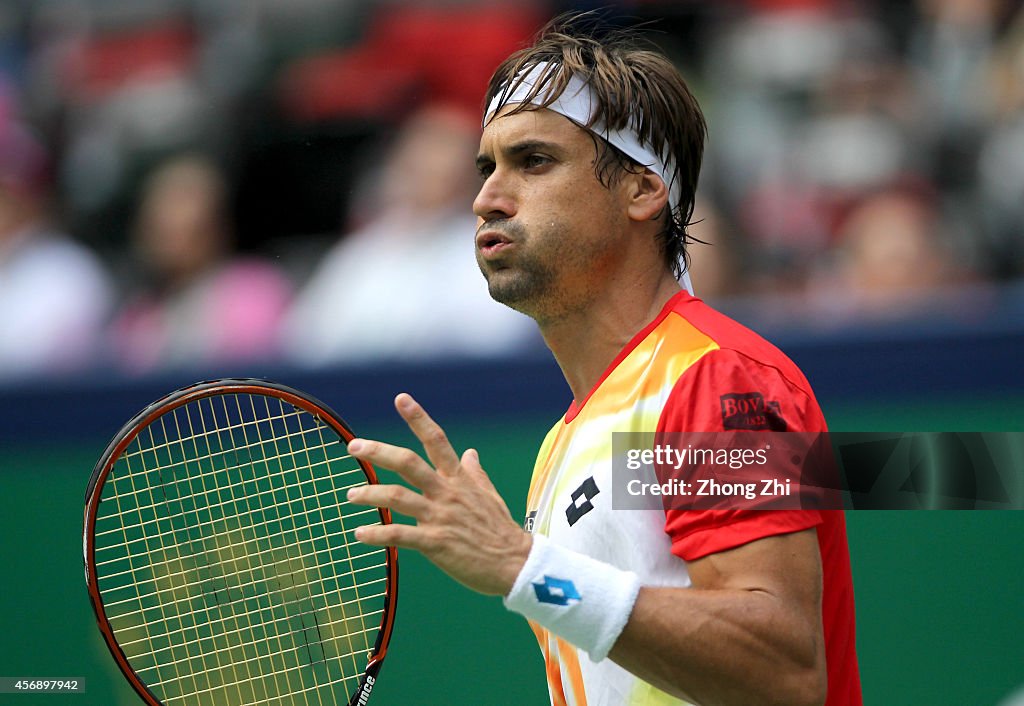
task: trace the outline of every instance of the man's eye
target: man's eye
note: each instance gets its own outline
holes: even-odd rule
[[[538,154],[533,154],[525,158],[524,164],[527,169],[535,168],[543,166],[547,164],[551,161],[548,157]]]
[[[478,172],[481,180],[485,180],[493,173],[494,169],[494,164],[489,164],[478,167]]]

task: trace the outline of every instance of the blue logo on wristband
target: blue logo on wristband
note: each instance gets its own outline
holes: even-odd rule
[[[572,581],[568,580],[555,578],[545,575],[542,583],[531,583],[534,589],[539,602],[562,606],[566,606],[572,601],[582,601],[581,597]]]

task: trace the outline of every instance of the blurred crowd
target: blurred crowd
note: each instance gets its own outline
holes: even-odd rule
[[[492,356],[539,346],[532,322],[490,301],[473,257],[471,202],[479,181],[474,169],[482,95],[492,69],[558,11],[604,7],[606,3],[530,1],[204,0],[9,0],[0,5],[0,382],[104,368],[127,374],[220,363],[243,375],[247,364],[269,361],[305,366],[449,356]],[[650,36],[678,65],[704,105],[710,132],[690,255],[690,271],[698,295],[724,308],[754,301],[767,313],[829,323],[909,316],[965,290],[1019,280],[1024,273],[1024,11],[1021,0],[918,0],[902,3],[837,0],[635,0],[609,4],[609,21],[649,22]]]

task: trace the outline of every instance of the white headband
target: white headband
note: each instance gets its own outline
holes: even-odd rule
[[[545,107],[564,116],[578,125],[591,131],[658,176],[670,191],[670,203],[675,203],[679,197],[679,185],[673,177],[675,172],[675,162],[668,156],[663,156],[647,145],[641,142],[637,133],[640,120],[634,115],[627,129],[610,130],[600,121],[586,128],[598,105],[591,86],[573,73],[563,93]],[[483,127],[487,126],[501,108],[510,104],[523,103],[549,66],[549,62],[539,62],[526,73],[518,75],[510,84],[519,81],[514,90],[508,91],[508,87],[496,94],[488,106],[483,119]],[[541,105],[550,92],[551,83],[529,102],[534,105]],[[680,279],[681,284],[692,294],[692,287],[688,272],[684,272]]]

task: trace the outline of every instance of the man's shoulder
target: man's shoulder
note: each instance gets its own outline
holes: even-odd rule
[[[662,411],[658,429],[697,430],[820,430],[826,426],[810,383],[796,364],[776,346],[749,328],[693,297],[681,297],[674,305],[669,315],[677,317],[681,324],[698,330],[714,344],[678,377]]]
[[[713,308],[698,298],[691,296],[682,296],[675,301],[670,313],[678,317],[713,341],[714,347],[704,362],[707,367],[739,367],[751,370],[773,370],[799,387],[809,387],[803,374],[798,367],[780,348],[746,325]]]

